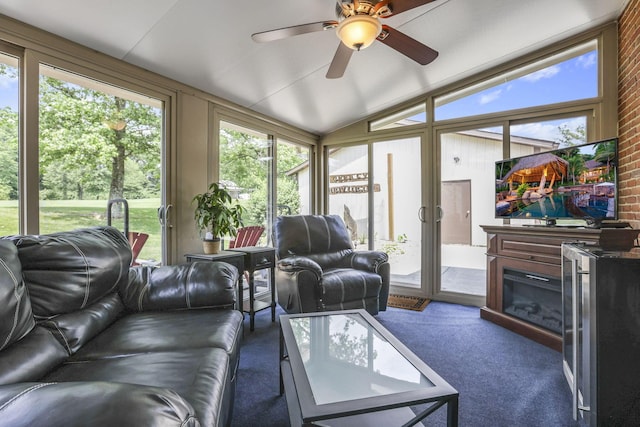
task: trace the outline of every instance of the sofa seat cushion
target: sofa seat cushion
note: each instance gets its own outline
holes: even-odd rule
[[[378,298],[382,285],[382,280],[380,275],[371,272],[346,268],[326,269],[322,278],[323,294],[322,298],[324,306],[340,306],[340,304],[350,302],[356,302],[356,306],[344,306],[344,309],[351,308],[365,308],[365,300]]]
[[[4,350],[0,352],[0,385],[21,382],[37,381],[67,359],[68,353],[51,332],[37,325],[30,333]]]
[[[194,410],[191,405],[174,392],[166,389],[111,382],[69,382],[67,383],[22,383],[0,387],[0,412],[2,416],[0,425],[7,426],[51,427],[122,427],[135,426],[200,427]]]
[[[243,327],[243,316],[238,310],[228,310],[192,309],[190,310],[175,310],[163,312],[149,312],[133,313],[121,318],[82,348],[73,358],[75,361],[97,359],[120,355],[193,348],[214,347],[223,349],[231,358],[237,358],[242,337]]]
[[[60,382],[75,381],[103,381],[136,384],[164,388],[174,391],[193,406],[201,425],[212,426],[217,425],[226,412],[224,406],[229,404],[224,392],[229,382],[228,357],[226,351],[218,348],[193,349],[141,354],[86,361],[68,362],[47,376],[44,381]]]

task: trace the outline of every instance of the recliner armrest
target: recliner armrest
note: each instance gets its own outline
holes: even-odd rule
[[[201,261],[169,266],[154,267],[150,266],[138,266],[130,268],[129,281],[119,289],[121,297],[127,309],[135,311],[186,309],[207,307],[214,308],[234,308],[236,301],[236,285],[238,277],[238,270],[228,263]]]
[[[320,265],[316,262],[309,258],[301,256],[292,256],[282,259],[277,262],[277,267],[279,270],[291,273],[305,270],[312,272],[317,276],[318,280],[322,277],[323,271]]]
[[[356,269],[369,271],[374,272],[378,272],[380,266],[384,263],[388,262],[388,256],[385,252],[377,251],[357,251],[352,253],[349,266]]]
[[[1,424],[9,426],[54,427],[63,427],[77,425],[89,425],[95,427],[128,426],[146,426],[155,425],[185,427],[201,426],[193,407],[174,391],[162,388],[112,382],[65,382],[63,383],[19,383],[0,386],[0,412],[2,419]]]

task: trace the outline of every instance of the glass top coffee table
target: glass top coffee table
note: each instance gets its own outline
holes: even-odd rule
[[[458,424],[458,392],[408,349],[365,310],[346,310],[340,311],[297,314],[280,316],[281,331],[280,346],[280,394],[285,393],[292,426],[403,426],[422,425],[420,421],[441,407],[447,404],[447,425],[451,427]]]

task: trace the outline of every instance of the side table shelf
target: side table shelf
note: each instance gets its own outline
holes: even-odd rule
[[[275,249],[270,247],[242,247],[227,250],[230,252],[242,253],[244,257],[244,268],[248,273],[249,297],[247,305],[244,301],[242,288],[239,292],[243,312],[248,312],[250,319],[250,331],[254,331],[255,317],[255,313],[266,308],[271,308],[271,314],[272,322],[275,322],[276,301],[275,288]],[[269,269],[270,273],[269,285],[270,291],[270,302],[255,299],[255,294],[254,273],[263,269]]]

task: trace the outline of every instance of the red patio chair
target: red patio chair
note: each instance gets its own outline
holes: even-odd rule
[[[229,248],[240,248],[244,247],[255,246],[258,242],[264,230],[264,226],[246,226],[248,227],[239,228],[235,239],[230,241],[229,242]],[[247,284],[249,283],[249,276],[247,271],[244,272],[245,279]]]
[[[128,232],[128,239],[131,246],[132,251],[133,255],[132,260],[132,266],[139,265],[136,260],[139,256],[140,252],[147,240],[149,236],[148,234],[136,232]]]
[[[229,248],[238,248],[251,246],[255,246],[258,242],[264,230],[264,226],[246,226],[248,227],[239,228],[236,238],[233,240],[229,241]]]

